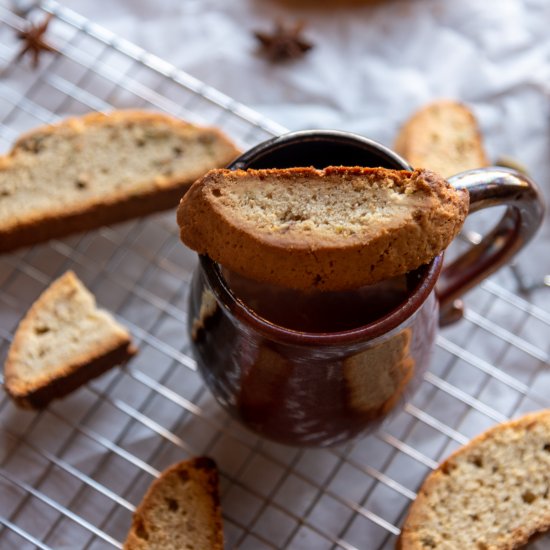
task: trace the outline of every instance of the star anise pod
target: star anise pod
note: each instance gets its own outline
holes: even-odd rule
[[[260,44],[262,53],[271,61],[276,62],[299,58],[314,47],[313,44],[304,39],[301,35],[305,24],[301,21],[292,26],[287,26],[280,22],[277,22],[272,33],[260,32],[258,31],[254,33]]]
[[[18,61],[28,53],[32,56],[32,67],[37,69],[41,53],[45,51],[50,52],[55,52],[56,50],[43,39],[53,15],[49,14],[44,20],[43,22],[35,25],[29,23],[25,29],[18,32],[17,37],[23,41],[23,45],[16,58]]]

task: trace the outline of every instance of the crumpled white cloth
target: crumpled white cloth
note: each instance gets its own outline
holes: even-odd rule
[[[292,129],[328,127],[357,131],[390,144],[399,125],[412,111],[432,99],[444,96],[463,100],[473,107],[481,121],[490,154],[514,154],[538,173],[543,167],[547,142],[541,143],[546,134],[550,80],[550,36],[547,31],[550,6],[545,0],[461,0],[391,0],[364,7],[339,7],[336,0],[332,9],[293,9],[274,0],[162,0],[155,2],[120,0],[107,7],[92,0],[66,0],[65,4],[240,101]],[[306,23],[304,34],[317,47],[301,59],[278,65],[271,64],[256,54],[255,30],[270,30],[276,20],[292,22],[303,19]]]

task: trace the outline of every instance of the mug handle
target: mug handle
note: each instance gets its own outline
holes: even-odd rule
[[[498,167],[491,167],[463,172],[448,178],[449,183],[455,187],[468,189],[470,196],[469,214],[495,206],[508,206],[505,212],[495,227],[476,244],[448,265],[444,265],[436,289],[440,307],[440,325],[444,326],[462,318],[463,308],[460,296],[504,265],[533,237],[543,220],[545,209],[544,201],[537,185],[526,175],[514,170]]]

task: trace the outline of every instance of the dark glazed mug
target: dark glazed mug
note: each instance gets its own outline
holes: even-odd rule
[[[273,440],[292,445],[328,446],[347,441],[375,428],[416,390],[429,363],[438,324],[449,323],[460,318],[459,297],[509,260],[535,233],[543,218],[544,206],[536,185],[524,175],[507,169],[487,168],[458,174],[448,180],[457,187],[466,187],[470,193],[470,212],[493,206],[507,205],[506,211],[497,225],[482,241],[450,264],[443,267],[443,254],[439,255],[429,264],[399,278],[347,292],[299,292],[250,281],[227,271],[204,255],[193,277],[190,296],[189,323],[193,350],[205,382],[222,406],[251,429]],[[234,169],[340,165],[379,166],[396,169],[410,169],[409,165],[392,151],[369,139],[343,132],[318,130],[291,133],[261,144],[244,154],[228,168]]]

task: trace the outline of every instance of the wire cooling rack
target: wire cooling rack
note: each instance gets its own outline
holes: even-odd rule
[[[506,270],[468,295],[465,319],[440,333],[435,358],[419,392],[399,415],[378,432],[354,444],[327,450],[301,450],[273,444],[244,430],[221,410],[200,381],[186,341],[186,294],[196,257],[179,243],[173,211],[52,242],[0,258],[0,362],[4,359],[18,321],[43,289],[68,268],[74,269],[99,299],[130,328],[141,351],[125,368],[115,369],[42,412],[18,411],[4,393],[0,397],[0,548],[120,548],[130,524],[132,513],[151,481],[168,465],[193,455],[206,454],[216,459],[220,468],[226,544],[227,548],[349,549],[372,550],[393,548],[403,517],[423,478],[443,457],[483,429],[520,413],[549,406],[549,362],[550,299],[543,289],[527,299],[513,292],[513,276]],[[0,147],[5,151],[21,132],[70,114],[114,108],[151,108],[222,128],[245,148],[285,130],[135,46],[119,38],[50,0],[30,12],[39,19],[52,12],[49,36],[58,53],[43,56],[39,69],[33,72],[27,62],[15,62],[18,46],[14,31],[23,27],[22,18],[0,6],[0,65]]]

